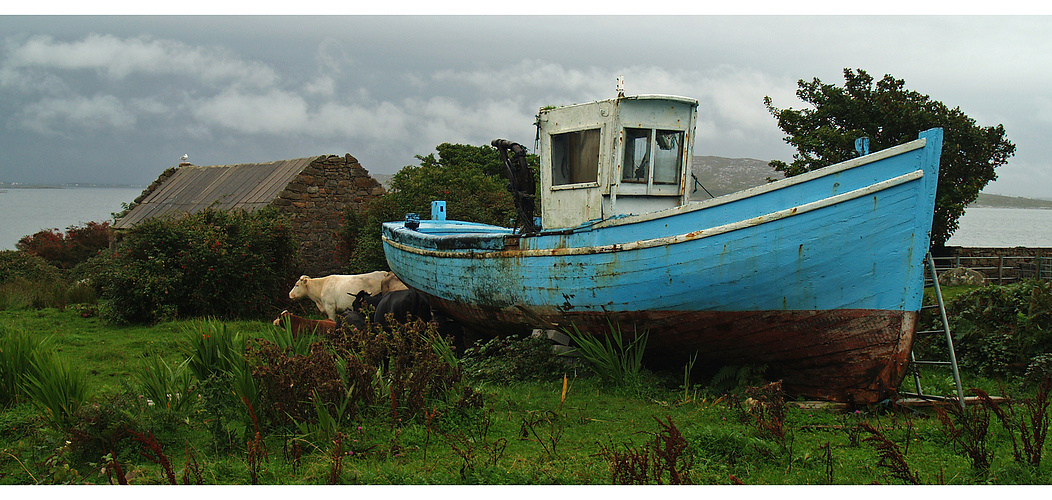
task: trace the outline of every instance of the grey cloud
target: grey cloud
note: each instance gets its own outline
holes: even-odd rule
[[[41,133],[52,134],[67,128],[94,130],[110,127],[120,129],[128,129],[136,123],[135,115],[126,108],[117,97],[109,95],[97,95],[92,97],[48,98],[26,105],[20,121],[28,128]]]
[[[191,46],[178,41],[154,39],[145,36],[130,38],[120,38],[113,35],[92,33],[79,40],[67,42],[57,41],[52,36],[35,36],[10,50],[3,64],[8,68],[37,68],[57,70],[93,70],[111,79],[124,79],[133,74],[160,75],[176,75],[199,79],[206,82],[234,81],[247,86],[269,86],[279,79],[274,70],[262,64],[241,61],[220,50]]]
[[[250,134],[297,134],[310,124],[306,102],[298,95],[278,90],[271,90],[265,93],[244,93],[229,88],[218,95],[200,102],[194,113],[195,117],[203,122],[220,126],[238,132]]]

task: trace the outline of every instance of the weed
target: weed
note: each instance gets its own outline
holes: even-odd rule
[[[170,411],[181,411],[192,405],[195,401],[194,381],[188,368],[189,358],[173,367],[168,364],[161,356],[157,355],[147,359],[137,372],[141,393],[151,401],[163,408]]]
[[[859,446],[859,439],[863,429],[857,424],[861,421],[862,415],[860,410],[855,410],[854,412],[846,414],[840,417],[841,423],[841,428],[848,438],[848,447],[855,448]]]
[[[315,349],[307,355],[297,354],[283,350],[261,339],[259,347],[252,350],[253,361],[256,365],[253,370],[254,378],[260,385],[266,414],[275,424],[282,425],[298,422],[317,422],[316,418],[323,409],[327,413],[326,405],[339,407],[341,416],[346,412],[350,417],[356,411],[351,403],[358,400],[353,383],[344,389],[337,361],[330,352],[322,348]],[[332,439],[326,436],[325,441]]]
[[[335,414],[330,413],[329,409],[318,392],[313,391],[311,401],[316,414],[312,424],[308,421],[298,421],[297,426],[300,432],[300,438],[305,439],[309,442],[318,443],[324,443],[334,441],[341,433],[340,429],[349,398],[345,399],[342,405],[336,410]],[[346,394],[352,394],[353,388]]]
[[[235,366],[244,362],[245,344],[243,336],[236,333],[229,329],[227,324],[213,319],[190,322],[190,326],[184,328],[187,343],[184,352],[189,356],[188,367],[199,381],[204,381],[217,374],[232,372]]]
[[[115,474],[119,485],[127,485],[129,484],[123,469],[114,457],[114,453],[111,451],[110,453],[102,457],[105,463],[103,469],[107,475],[108,480],[111,485],[113,485],[113,478]]]
[[[191,446],[187,445],[186,450],[186,459],[182,476],[182,484],[187,485],[191,484],[191,474],[193,475],[194,483],[192,484],[202,485],[203,483],[202,469]]]
[[[611,472],[611,479],[614,484],[624,485],[633,484],[641,485],[654,483],[663,484],[690,484],[690,479],[687,473],[693,465],[693,459],[689,457],[682,458],[689,445],[672,421],[671,417],[667,416],[665,422],[655,417],[654,418],[662,429],[654,434],[653,440],[635,450],[624,443],[625,451],[621,452],[601,444],[598,455],[606,458]]]
[[[877,466],[888,470],[893,477],[907,483],[915,485],[921,484],[919,475],[911,471],[904,455],[897,444],[890,440],[881,432],[867,422],[860,422],[858,426],[871,435],[862,441],[870,442],[878,452],[879,456]]]
[[[259,474],[261,471],[263,461],[268,461],[269,457],[266,445],[261,436],[257,417],[251,403],[247,397],[243,397],[243,401],[252,420],[255,433],[252,439],[246,444],[247,461],[250,474],[251,482],[254,485],[258,484]]]
[[[178,485],[168,457],[163,452],[161,444],[157,441],[152,432],[146,434],[142,434],[134,431],[130,431],[134,440],[140,442],[143,448],[140,454],[145,458],[161,466],[167,480],[170,485]]]
[[[286,463],[291,465],[293,474],[298,474],[299,469],[303,453],[303,450],[300,444],[300,439],[286,439],[283,444],[283,456]]]
[[[987,439],[989,435],[990,409],[987,405],[983,404],[967,406],[963,409],[958,403],[949,403],[935,406],[937,418],[942,423],[944,432],[964,453],[976,471],[984,472],[989,471],[992,452],[987,449]],[[983,393],[981,390],[972,388],[969,392],[973,394]]]
[[[71,461],[69,456],[71,451],[70,442],[66,441],[64,445],[58,447],[44,460],[43,465],[46,469],[46,474],[39,479],[34,478],[37,484],[68,485],[81,483],[84,479],[79,471],[70,463]]]
[[[342,464],[343,454],[343,436],[342,432],[337,431],[331,442],[331,446],[327,449],[327,455],[330,461],[330,466],[327,478],[328,484],[332,485],[339,484],[343,470]]]
[[[0,333],[0,407],[7,406],[26,396],[23,386],[26,375],[31,372],[34,353],[45,348],[41,343],[35,342],[31,336],[23,330],[10,329],[4,328]]]
[[[72,422],[72,417],[82,403],[88,399],[89,392],[83,372],[70,367],[68,363],[51,352],[36,350],[31,357],[30,370],[24,376],[25,382],[23,386],[26,392],[45,412],[45,418],[57,429],[66,429]]]
[[[683,401],[687,402],[695,400],[697,395],[696,390],[692,385],[691,374],[697,357],[699,353],[697,350],[684,366],[683,381],[681,387],[683,390]]]
[[[747,387],[745,393],[748,398],[744,401],[740,401],[735,394],[728,398],[728,404],[738,412],[740,421],[744,423],[751,421],[761,436],[773,438],[786,450],[791,446],[792,436],[785,424],[786,411],[785,396],[781,381],[777,381],[762,386],[754,387]]]
[[[480,345],[466,349],[460,361],[464,376],[472,381],[489,381],[500,383],[511,381],[545,381],[558,377],[576,366],[580,365],[580,361],[575,358],[557,357],[552,354],[552,342],[544,338],[525,336],[502,336],[493,338]]]
[[[474,473],[477,467],[483,465],[495,466],[503,455],[507,445],[507,439],[502,437],[490,440],[489,434],[493,423],[490,413],[484,411],[479,414],[466,425],[462,425],[456,430],[443,434],[453,453],[461,459],[460,476],[462,480],[467,479],[470,472]],[[483,463],[478,462],[485,459]]]
[[[833,467],[834,463],[830,442],[827,442],[818,449],[822,452],[822,455],[825,473],[826,484],[834,484],[834,471]]]
[[[347,376],[361,383],[360,388],[371,387],[375,401],[386,404],[392,426],[401,419],[405,421],[419,417],[424,409],[429,407],[432,400],[443,400],[456,395],[461,381],[461,371],[458,365],[450,364],[445,341],[441,339],[435,322],[426,323],[418,320],[403,324],[394,323],[383,329],[370,322],[362,329],[344,327],[341,342],[334,344],[334,350],[347,360]]]
[[[79,457],[97,457],[103,454],[126,449],[130,429],[140,428],[138,404],[130,394],[117,394],[98,399],[80,406],[71,419],[67,432],[73,448]],[[128,459],[123,456],[114,456],[114,459]]]
[[[565,426],[562,422],[559,414],[550,410],[543,411],[527,411],[521,420],[520,439],[526,439],[532,434],[534,438],[532,441],[539,443],[550,458],[558,458],[557,445],[565,430]]]
[[[973,389],[983,405],[989,408],[998,419],[1009,436],[1012,444],[1014,460],[1027,464],[1037,469],[1040,465],[1042,453],[1050,422],[1049,409],[1052,403],[1049,398],[1049,392],[1052,387],[1052,378],[1046,377],[1038,387],[1035,397],[1011,401],[1006,393],[1002,395],[1010,402],[1003,405],[999,404],[985,392],[978,389]],[[1026,413],[1017,414],[1015,406],[1020,404]]]
[[[721,367],[715,373],[710,381],[709,386],[714,390],[718,392],[724,392],[731,391],[739,387],[759,384],[763,382],[763,378],[767,368],[766,365],[726,365]]]
[[[637,382],[642,366],[642,360],[646,347],[649,332],[646,330],[641,334],[635,329],[634,338],[630,341],[623,338],[620,325],[609,324],[609,332],[601,336],[582,333],[576,325],[572,325],[573,331],[563,330],[578,347],[577,352],[602,380],[620,386],[628,386]]]
[[[262,467],[262,462],[268,460],[268,455],[265,443],[262,438],[260,433],[257,431],[252,439],[246,445],[247,462],[250,475],[251,484],[255,485],[259,484],[259,477]]]

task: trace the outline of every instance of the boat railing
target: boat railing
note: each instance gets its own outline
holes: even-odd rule
[[[982,274],[986,283],[999,285],[1012,283],[1031,278],[1035,278],[1043,280],[1052,280],[1052,257],[1037,255],[962,256],[934,257],[936,268],[940,274],[951,269],[964,267],[978,272]],[[925,284],[930,287],[930,282]]]

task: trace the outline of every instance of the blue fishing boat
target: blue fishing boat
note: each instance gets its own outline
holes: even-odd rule
[[[612,322],[626,332],[649,330],[647,357],[681,362],[691,356],[718,365],[765,365],[792,395],[868,404],[891,397],[906,373],[923,292],[923,269],[932,223],[942,141],[942,129],[924,130],[916,140],[801,175],[704,201],[689,201],[687,191],[697,113],[697,100],[673,96],[639,95],[540,110],[537,121],[540,163],[539,219],[533,216],[533,180],[523,168],[525,150],[516,143],[493,141],[505,156],[520,211],[515,227],[501,227],[446,219],[443,203],[435,203],[431,219],[384,223],[383,245],[390,268],[407,285],[428,295],[432,305],[462,323],[499,331],[573,326],[595,335],[606,335]]]

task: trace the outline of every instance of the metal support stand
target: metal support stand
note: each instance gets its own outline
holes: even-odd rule
[[[916,332],[920,334],[944,333],[949,354],[949,361],[939,361],[917,360],[911,350],[910,356],[911,368],[917,390],[917,394],[906,394],[926,399],[949,399],[939,396],[925,395],[921,386],[920,371],[920,366],[951,366],[956,386],[957,399],[962,409],[965,404],[965,398],[957,362],[951,333],[949,327],[945,305],[938,279],[933,258],[929,252],[926,257],[926,265],[929,271],[938,305],[924,306],[930,308],[938,307],[941,316],[942,330],[933,330]]]

